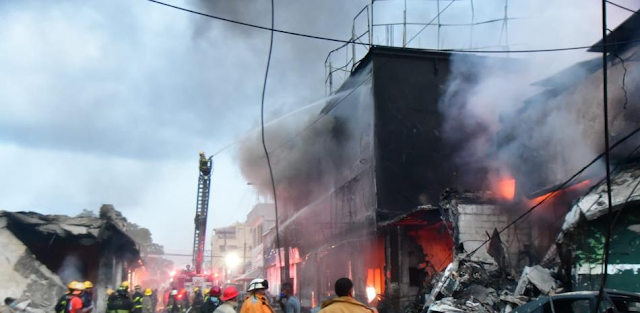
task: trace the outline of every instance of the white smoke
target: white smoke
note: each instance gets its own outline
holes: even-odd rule
[[[67,255],[64,259],[60,267],[57,272],[57,274],[61,279],[63,283],[67,284],[72,281],[85,281],[83,274],[82,274],[84,267],[80,259],[73,255]]]
[[[464,144],[465,150],[457,156],[457,161],[464,166],[490,169],[490,178],[502,179],[507,175],[515,175],[519,184],[530,192],[542,185],[550,186],[562,182],[603,151],[602,118],[602,74],[597,68],[599,62],[573,66],[580,62],[601,56],[582,50],[528,54],[512,54],[490,55],[485,58],[463,55],[453,55],[449,81],[439,107],[445,117],[445,136],[452,141]],[[598,15],[599,5],[566,0],[552,3],[514,3],[511,8],[527,16],[527,20],[512,22],[511,36],[527,44],[510,47],[515,50],[589,45],[599,40],[599,24],[593,22]],[[621,97],[622,67],[615,63],[610,72],[611,129],[623,134],[632,125],[620,126],[621,116],[638,114],[636,109],[622,110]],[[571,66],[575,67],[554,77],[554,81],[538,87],[536,83]],[[628,74],[625,82],[630,86],[637,85],[637,79]],[[576,5],[582,6],[584,10],[574,11]],[[619,22],[625,18],[614,14]]]

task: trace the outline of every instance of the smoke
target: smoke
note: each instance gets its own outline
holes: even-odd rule
[[[76,256],[72,255],[67,255],[63,261],[60,267],[57,272],[57,274],[65,285],[72,281],[84,281],[84,277],[82,274],[84,270],[84,267],[81,261]]]
[[[351,138],[346,126],[346,121],[340,117],[320,112],[328,103],[341,99],[348,92],[341,92],[307,106],[302,110],[289,114],[271,122],[265,128],[265,141],[270,152],[270,158],[276,182],[279,201],[296,206],[305,205],[311,199],[318,197],[327,190],[327,186],[332,186],[336,169],[341,167],[343,160],[342,150]],[[271,181],[261,140],[261,133],[258,128],[244,138],[239,148],[239,164],[243,175],[262,195],[272,195]]]
[[[466,169],[489,168],[489,180],[493,187],[502,179],[515,177],[520,191],[526,194],[561,183],[588,163],[604,149],[602,127],[602,79],[600,55],[578,51],[572,52],[528,54],[508,57],[499,56],[483,57],[464,55],[454,55],[451,60],[451,71],[445,94],[438,106],[445,117],[444,134],[449,141],[464,144],[465,149],[456,156],[456,160]],[[594,43],[599,39],[597,23],[584,23],[584,18],[598,14],[598,6],[588,5],[578,14],[571,9],[578,1],[561,1],[557,3],[545,3],[545,6],[516,4],[513,10],[528,11],[529,18],[512,29],[512,37],[525,38],[530,46],[516,46],[511,49],[577,46]],[[612,135],[621,137],[636,127],[638,105],[628,105],[634,109],[623,110],[621,90],[622,66],[615,62],[610,70],[610,106]],[[637,95],[637,74],[626,76],[626,85],[636,89],[630,92]],[[602,174],[602,166],[591,170]],[[626,58],[633,58],[628,52]],[[627,64],[628,68],[638,66]]]

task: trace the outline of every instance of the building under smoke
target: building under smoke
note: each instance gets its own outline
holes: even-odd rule
[[[508,95],[509,81],[524,71],[526,61],[373,46],[338,91],[330,97],[320,114],[303,121],[309,126],[297,129],[283,120],[266,128],[268,148],[271,154],[279,202],[281,254],[277,253],[274,231],[265,240],[265,266],[274,291],[279,287],[281,267],[287,280],[293,281],[304,306],[315,307],[331,295],[335,279],[346,276],[354,281],[356,294],[369,302],[382,293],[388,305],[398,310],[429,289],[431,279],[455,258],[476,251],[468,258],[500,267],[504,274],[517,277],[523,267],[538,264],[555,250],[556,235],[571,204],[600,179],[594,171],[569,184],[522,222],[518,217],[546,197],[565,180],[601,152],[601,88],[598,84],[599,71],[593,60],[582,63],[540,83],[547,89],[535,97],[527,94]],[[626,45],[615,50],[609,60],[611,73],[613,140],[623,137],[637,126],[637,62],[633,62],[637,45]],[[244,175],[262,192],[269,193],[270,184],[264,156],[257,141],[247,140],[241,148],[240,161]],[[505,112],[480,112],[505,98],[513,110]],[[490,115],[491,124],[477,115]],[[496,231],[509,227],[507,231],[495,237]],[[625,76],[626,89],[620,88]]]
[[[443,117],[438,105],[450,72],[450,54],[406,49],[374,47],[337,92],[330,99],[311,125],[292,140],[282,142],[271,148],[278,193],[282,252],[278,261],[274,240],[267,243],[265,265],[275,291],[279,283],[279,270],[268,271],[288,263],[288,274],[295,283],[296,291],[306,306],[315,306],[332,294],[333,284],[338,277],[352,277],[358,295],[362,297],[386,294],[397,305],[412,301],[429,276],[439,272],[451,262],[453,245],[450,222],[444,221],[439,206],[442,192],[447,188],[462,190],[482,190],[485,186],[485,172],[471,169],[464,173],[454,158],[459,149],[458,144],[452,144],[443,137]],[[241,158],[244,174],[255,185],[267,192],[268,176],[262,171],[264,159],[260,152],[243,146]],[[277,131],[278,125],[271,125],[267,130],[268,141],[276,143]]]

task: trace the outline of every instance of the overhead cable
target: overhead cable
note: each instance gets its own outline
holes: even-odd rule
[[[603,124],[605,151],[605,159],[606,179],[608,212],[607,217],[608,222],[604,245],[603,262],[602,266],[603,273],[595,308],[594,313],[598,312],[603,296],[606,283],[608,276],[608,268],[610,253],[610,242],[612,229],[611,224],[613,218],[611,185],[609,135],[609,121],[608,98],[608,61],[607,32],[607,18],[606,11],[608,0],[602,0],[602,41],[603,45],[602,56],[603,82]]]
[[[268,79],[270,65],[272,54],[274,38],[274,21],[275,23],[274,14],[275,9],[274,6],[274,0],[271,0],[271,24],[270,41],[268,54],[261,99],[261,139],[268,167],[272,189],[274,202],[276,237],[276,247],[278,252],[277,255],[278,264],[282,264],[280,250],[281,252],[278,208],[277,193],[273,171],[269,154],[266,143],[265,134],[264,112],[266,91]],[[288,281],[283,273],[284,273],[284,267],[282,267],[281,272],[280,281],[284,282]]]
[[[360,42],[353,40],[345,40],[333,38],[312,35],[289,31],[282,30],[239,21],[212,15],[173,5],[157,0],[145,0],[150,2],[193,14],[243,26],[289,35],[302,37],[319,40],[350,44],[360,45],[369,47],[372,44]],[[582,50],[594,47],[601,47],[604,45],[585,45],[580,46],[557,48],[529,49],[521,50],[486,50],[464,49],[414,49],[423,51],[436,52],[480,53],[487,54],[522,53],[535,53],[556,52],[578,50]],[[612,46],[640,42],[640,39],[632,40],[605,44],[608,46]]]
[[[563,189],[584,172],[604,156],[606,152],[602,152],[591,161],[564,182],[558,186],[544,198],[530,208],[497,232],[496,236],[500,235],[505,231],[519,222],[543,204],[558,194]],[[608,150],[612,150],[635,135],[640,132],[640,127],[634,130],[624,137],[620,139],[610,146]],[[470,257],[478,251],[485,245],[496,237],[492,235],[476,248],[466,255],[465,258]]]
[[[635,14],[639,13],[633,10],[618,4],[610,1],[606,1],[607,3],[622,9],[630,12],[634,14]]]

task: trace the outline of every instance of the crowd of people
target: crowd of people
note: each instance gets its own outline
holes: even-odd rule
[[[254,279],[248,286],[247,295],[239,300],[240,294],[235,286],[229,286],[221,290],[220,286],[204,290],[204,293],[195,287],[192,297],[188,297],[185,291],[181,292],[174,288],[163,298],[165,305],[163,313],[276,313],[267,297],[266,292],[269,287],[268,281],[263,279]],[[148,288],[143,291],[141,286],[137,285],[130,296],[130,286],[128,282],[124,282],[115,290],[107,289],[106,313],[155,313],[158,300],[157,293]],[[375,309],[371,308],[355,299],[352,280],[345,278],[339,278],[335,284],[335,298],[328,300],[323,303],[319,313],[377,313]],[[55,307],[55,313],[92,313],[95,301],[92,282],[80,282],[74,281],[68,284],[68,291],[58,301]],[[292,283],[282,283],[279,304],[283,313],[301,313],[301,302],[295,297]],[[0,313],[14,313],[15,299],[7,297]]]

